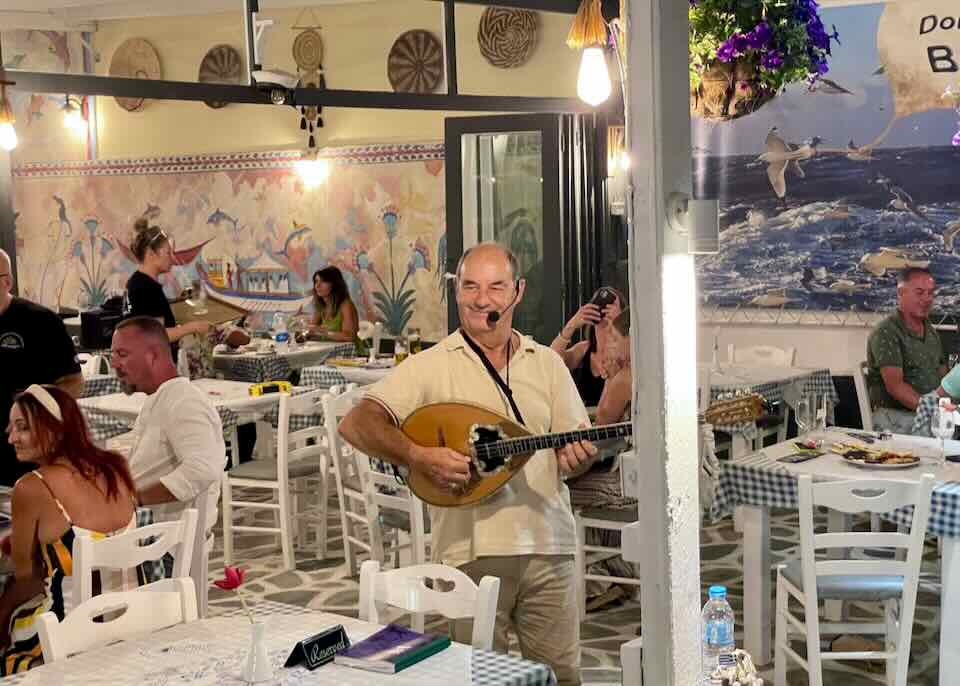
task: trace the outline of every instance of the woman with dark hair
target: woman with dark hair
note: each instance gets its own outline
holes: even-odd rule
[[[138,263],[138,270],[133,273],[127,281],[123,307],[124,317],[147,316],[161,319],[167,331],[168,337],[172,344],[191,333],[206,334],[211,325],[205,321],[196,321],[181,325],[177,324],[175,317],[161,285],[158,280],[160,275],[169,272],[176,262],[171,243],[166,233],[160,227],[151,225],[146,218],[139,218],[134,225],[135,234],[130,247]]]
[[[609,375],[606,369],[602,352],[609,336],[611,322],[626,308],[626,298],[614,288],[604,287],[596,291],[589,302],[583,305],[564,326],[552,343],[550,347],[560,354],[571,373],[583,401],[588,408],[597,406],[603,392],[605,382]],[[587,338],[571,346],[571,340],[577,330],[583,327],[588,327]]]
[[[0,674],[6,675],[27,670],[44,662],[34,619],[44,612],[53,611],[62,622],[71,599],[72,550],[76,527],[89,530],[93,536],[123,530],[135,524],[135,487],[125,460],[121,455],[98,448],[93,443],[78,405],[69,394],[54,386],[33,385],[15,398],[6,430],[18,460],[37,464],[38,468],[20,478],[12,491],[12,534],[4,543],[4,553],[12,558],[14,573],[0,597],[0,647],[3,651]]]
[[[352,342],[356,338],[359,325],[357,309],[351,299],[346,283],[340,270],[332,265],[313,273],[314,295],[314,313],[313,324],[310,328],[310,336],[324,340]]]

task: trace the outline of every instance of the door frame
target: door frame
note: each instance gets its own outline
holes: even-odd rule
[[[555,268],[560,279],[560,288],[550,291],[551,297],[544,293],[543,306],[544,320],[556,322],[557,330],[563,325],[564,303],[563,243],[561,225],[560,190],[560,114],[521,114],[472,117],[448,117],[444,121],[447,272],[454,273],[463,251],[462,136],[470,134],[528,132],[536,131],[541,133],[542,199],[543,253],[541,257],[545,275],[548,268]],[[455,295],[445,282],[444,287],[448,296],[448,329],[452,332],[460,325]],[[555,298],[551,295],[555,292],[559,295]]]

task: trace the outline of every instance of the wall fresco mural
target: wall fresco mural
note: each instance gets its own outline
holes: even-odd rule
[[[135,218],[146,215],[171,235],[180,265],[162,279],[170,297],[197,280],[203,284],[209,296],[253,311],[255,323],[269,322],[274,312],[297,313],[311,311],[311,278],[314,271],[331,264],[342,270],[362,319],[383,321],[392,332],[418,326],[424,338],[436,340],[446,333],[446,311],[441,302],[443,256],[444,209],[442,144],[346,148],[326,150],[333,164],[326,183],[308,189],[295,169],[297,153],[258,153],[76,163],[23,165],[15,169],[14,201],[17,212],[18,276],[22,295],[50,306],[93,307],[121,291],[136,266],[128,247]]]
[[[881,311],[894,307],[896,270],[908,265],[928,266],[938,281],[938,309],[948,312],[960,304],[960,241],[954,240],[960,229],[960,122],[960,71],[960,30],[953,0],[920,1],[822,10],[823,22],[838,32],[827,77],[812,85],[798,84],[753,114],[733,122],[715,123],[693,120],[695,195],[721,199],[721,253],[697,259],[701,299],[703,305]]]

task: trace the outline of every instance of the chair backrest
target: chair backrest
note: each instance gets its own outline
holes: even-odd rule
[[[869,368],[866,361],[860,363],[855,367],[853,376],[861,418],[862,428],[867,431],[874,431],[872,408],[866,381]]]
[[[705,365],[698,365],[698,374],[697,378],[698,384],[698,414],[704,414],[711,404],[711,370]]]
[[[93,597],[93,574],[95,570],[121,572],[124,589],[136,587],[135,574],[131,577],[132,570],[144,562],[159,560],[168,552],[174,556],[173,578],[188,577],[191,572],[198,526],[198,511],[192,507],[183,511],[179,520],[159,523],[137,528],[108,537],[98,538],[82,532],[75,536],[72,554],[73,566],[74,605],[78,606]]]
[[[728,361],[732,363],[779,366],[792,366],[795,361],[796,351],[795,347],[780,348],[775,346],[761,345],[742,347],[737,347],[733,344],[728,344]]]
[[[493,633],[501,579],[485,575],[477,585],[463,572],[454,567],[437,564],[425,564],[380,572],[379,562],[371,560],[362,563],[360,575],[359,619],[379,624],[379,609],[385,605],[416,613],[435,613],[450,619],[473,618],[472,647],[491,651],[493,643]],[[432,589],[425,584],[428,579],[432,581]]]
[[[46,612],[37,619],[37,628],[45,663],[51,663],[99,646],[197,619],[196,596],[192,579],[186,578],[166,579],[143,586],[136,590],[104,594],[90,599],[73,609],[61,623],[53,612]]]
[[[322,457],[327,454],[326,441],[326,428],[321,425],[290,431],[290,415],[323,415],[322,398],[329,392],[325,389],[315,389],[307,392],[293,395],[287,393],[281,394],[279,401],[278,420],[276,436],[278,479],[289,473],[288,468],[290,463],[306,459]]]
[[[324,395],[321,402],[324,409],[324,428],[327,433],[327,443],[333,463],[339,490],[343,483],[351,481],[352,476],[362,480],[355,458],[356,450],[340,437],[338,429],[339,422],[362,399],[363,391],[353,383],[340,393],[333,393],[338,388],[331,388],[329,392]],[[343,502],[341,497],[341,507]]]
[[[816,580],[817,576],[850,575],[869,577],[884,576],[903,577],[904,608],[901,615],[901,621],[911,622],[927,525],[929,517],[934,479],[933,474],[923,474],[918,482],[872,479],[836,481],[813,483],[810,475],[798,476],[799,514],[802,570],[804,593],[812,607],[816,607]],[[819,534],[814,533],[814,508],[823,506],[847,513],[885,513],[907,506],[913,506],[912,522],[908,533],[884,532],[831,532]],[[893,552],[906,551],[906,559],[839,559],[817,560],[816,550],[850,550],[855,548],[889,549]]]

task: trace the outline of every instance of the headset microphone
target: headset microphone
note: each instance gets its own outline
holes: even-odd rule
[[[507,311],[515,306],[520,293],[519,288],[519,281],[518,279],[515,289],[515,295],[508,306],[501,311],[491,311],[487,313],[487,323],[492,326],[496,324]]]
[[[492,325],[497,323],[500,320],[501,316],[500,312],[492,311],[487,314],[487,322]]]

